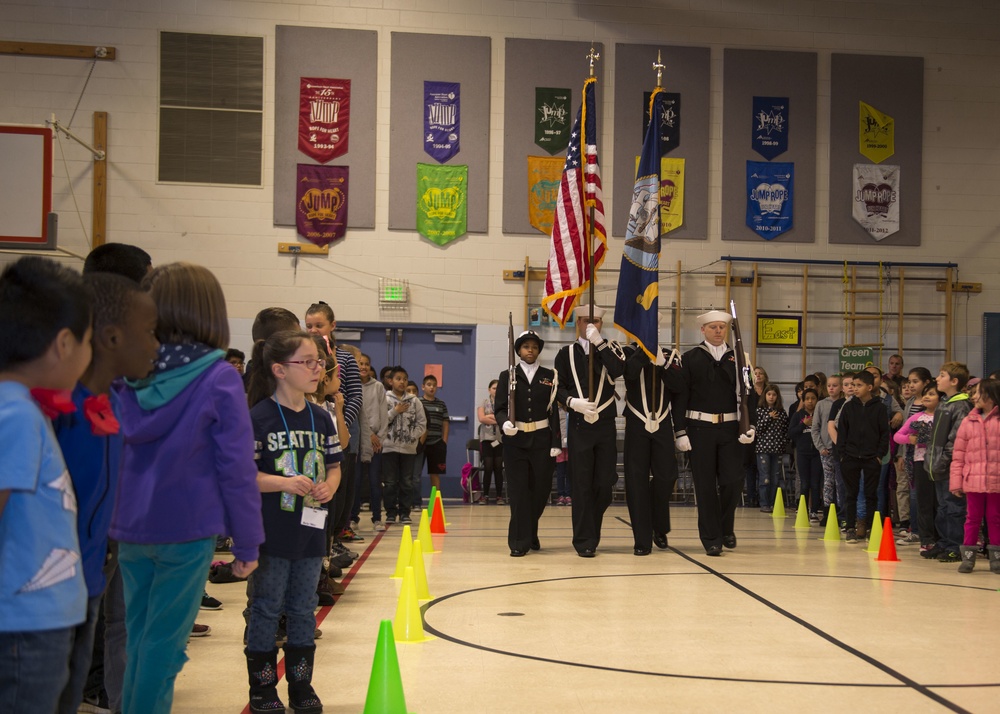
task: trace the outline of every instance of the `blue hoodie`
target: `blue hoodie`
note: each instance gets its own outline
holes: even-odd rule
[[[197,370],[189,370],[182,388],[161,389],[164,383],[177,380],[177,372],[161,371],[148,380],[119,390],[125,444],[117,502],[109,535],[117,541],[141,544],[178,543],[224,535],[233,537],[233,554],[242,561],[258,560],[258,547],[264,540],[260,494],[256,481],[253,432],[242,382],[237,372],[213,352]],[[150,403],[151,392],[159,395]],[[146,409],[141,404],[159,404]]]

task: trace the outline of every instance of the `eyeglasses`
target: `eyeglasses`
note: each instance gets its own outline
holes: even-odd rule
[[[321,368],[325,368],[326,364],[326,359],[306,359],[308,360],[286,361],[279,362],[282,364],[302,364],[309,370],[314,370],[318,367]]]

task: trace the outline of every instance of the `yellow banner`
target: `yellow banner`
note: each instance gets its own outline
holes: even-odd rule
[[[768,315],[757,315],[757,345],[801,346],[801,317],[784,317]]]
[[[551,235],[556,203],[558,197],[562,171],[565,161],[564,157],[550,157],[528,156],[528,201],[529,219],[532,226],[546,235]]]
[[[878,164],[892,156],[894,152],[894,119],[864,102],[859,102],[859,152],[874,163]]]
[[[660,211],[660,236],[680,227],[683,223],[684,205],[684,176],[685,158],[671,158],[661,157],[659,201]],[[639,156],[635,158],[636,172],[638,171]]]

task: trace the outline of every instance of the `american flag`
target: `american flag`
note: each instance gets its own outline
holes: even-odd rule
[[[596,142],[596,104],[594,94],[595,78],[591,77],[584,83],[582,103],[573,126],[557,199],[542,307],[563,327],[580,297],[589,285],[591,279],[587,249],[587,236],[590,206],[594,206],[594,261],[595,271],[603,262],[607,249],[602,189]]]

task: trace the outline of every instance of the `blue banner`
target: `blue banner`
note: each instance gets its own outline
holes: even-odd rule
[[[775,163],[753,162],[747,160],[747,201],[746,224],[762,237],[770,240],[793,227],[793,176],[794,164],[781,162]]]
[[[660,151],[663,156],[680,146],[681,98],[680,93],[672,93],[664,92],[664,98],[661,103],[660,128]],[[650,102],[652,93],[643,92],[643,137],[645,137],[650,118]]]
[[[615,325],[624,332],[652,359],[658,344],[658,265],[661,246],[660,231],[660,171],[662,148],[659,122],[649,122],[638,164],[620,271],[615,310]],[[658,89],[651,94],[651,117],[661,117],[666,93]]]
[[[459,152],[460,124],[460,83],[424,81],[424,146],[426,153],[440,163],[444,163]]]
[[[778,97],[759,97],[753,96],[752,147],[755,151],[769,161],[784,153],[788,148],[789,114],[789,99]]]

